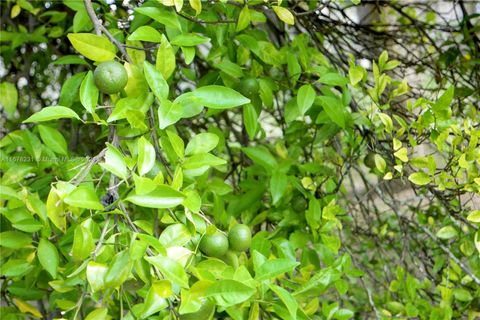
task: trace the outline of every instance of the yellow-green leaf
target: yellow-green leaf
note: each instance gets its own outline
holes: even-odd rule
[[[202,7],[201,0],[189,0],[190,5],[195,11],[197,16],[198,15],[201,13],[202,9]]]
[[[84,56],[91,60],[96,61],[109,61],[114,59],[116,55],[116,49],[114,45],[105,37],[96,35],[89,33],[71,33],[67,35],[67,36],[70,41],[75,49]]]
[[[417,185],[425,185],[431,182],[431,178],[430,176],[423,172],[418,172],[411,174],[408,178],[410,181]]]
[[[287,9],[283,7],[277,6],[273,6],[273,9],[279,19],[286,23],[290,25],[294,25],[294,17],[292,13]]]
[[[468,220],[475,223],[480,223],[480,210],[475,210],[468,215],[467,220]]]

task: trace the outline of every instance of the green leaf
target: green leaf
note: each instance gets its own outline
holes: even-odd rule
[[[319,78],[318,82],[329,85],[334,86],[342,86],[347,84],[348,80],[344,77],[340,75],[337,73],[326,73]]]
[[[132,41],[135,40],[142,41],[155,42],[160,43],[162,40],[162,36],[157,30],[150,26],[140,26],[130,35],[128,36],[128,40]]]
[[[12,223],[12,227],[18,230],[31,233],[31,232],[35,232],[41,229],[44,225],[38,221],[32,218],[26,218]]]
[[[155,69],[155,67],[146,61],[144,63],[144,71],[145,77],[150,88],[156,97],[161,101],[168,98],[169,88],[168,84],[160,72]]]
[[[182,118],[183,114],[183,109],[182,105],[165,99],[161,101],[158,109],[159,127],[162,130],[171,125],[176,123]]]
[[[78,64],[79,65],[88,65],[88,62],[76,55],[66,55],[59,58],[52,62],[52,64],[57,65],[73,64],[74,65]]]
[[[184,47],[194,46],[209,42],[210,40],[209,38],[193,33],[190,33],[186,34],[181,34],[175,37],[171,40],[171,44],[174,45]]]
[[[160,255],[152,257],[144,257],[147,261],[156,267],[164,274],[167,279],[179,285],[183,288],[189,288],[188,281],[188,277],[182,265],[175,261],[167,257]]]
[[[128,172],[125,161],[123,156],[119,150],[113,146],[107,143],[107,150],[104,157],[105,161],[104,163],[100,163],[100,166],[107,170],[111,172],[115,175],[124,180],[127,180]]]
[[[67,36],[70,41],[75,49],[81,54],[91,60],[99,62],[105,61],[109,61],[114,59],[116,55],[116,49],[114,45],[105,37],[92,34],[88,33],[69,33]]]
[[[351,66],[349,70],[349,76],[351,85],[355,85],[357,84],[363,79],[365,71],[363,67],[361,66]]]
[[[168,79],[172,75],[174,71],[176,66],[176,62],[175,53],[171,45],[167,39],[163,34],[161,37],[161,43],[157,51],[156,62],[155,66],[157,70],[161,72],[164,78],[164,79]]]
[[[442,95],[438,100],[432,107],[433,112],[436,113],[440,112],[448,108],[452,102],[453,101],[454,93],[454,86],[450,86]]]
[[[178,246],[179,247],[183,246],[191,240],[192,236],[188,229],[185,225],[180,223],[169,225],[169,226],[163,230],[159,238],[160,243],[166,248]]]
[[[302,294],[303,293],[308,292],[313,289],[319,292],[323,292],[328,286],[336,281],[341,278],[341,272],[337,270],[330,267],[322,269],[318,272],[304,284],[294,292],[294,295]]]
[[[156,21],[166,26],[178,30],[176,31],[181,31],[182,29],[181,25],[179,21],[176,13],[172,11],[165,8],[153,7],[142,7],[144,6],[135,8],[135,12],[137,12],[151,18]]]
[[[78,99],[80,86],[85,76],[86,72],[80,72],[67,79],[62,86],[59,100],[59,104],[66,107],[72,107],[73,103]]]
[[[106,308],[97,308],[99,309],[95,309],[88,314],[85,319],[86,320],[108,320],[112,318],[109,316],[108,315],[108,309]]]
[[[38,112],[34,114],[27,119],[22,122],[25,123],[38,122],[54,120],[62,118],[74,118],[80,120],[79,116],[72,110],[68,108],[61,106],[50,106],[42,109]]]
[[[292,13],[286,8],[278,6],[272,6],[273,9],[276,14],[280,20],[290,25],[294,25],[294,17]]]
[[[275,292],[280,299],[284,303],[288,310],[291,317],[291,319],[295,320],[297,317],[298,303],[295,299],[288,291],[281,287],[276,285],[269,285],[270,289]]]
[[[195,11],[197,16],[198,15],[201,13],[202,9],[202,1],[200,0],[189,0],[190,5]]]
[[[215,85],[211,85],[198,88],[192,92],[193,96],[198,99],[199,103],[207,107],[214,109],[226,109],[235,107],[240,106],[246,104],[250,102],[250,100],[231,88]]]
[[[37,127],[39,131],[41,138],[45,145],[46,145],[57,154],[67,155],[68,151],[67,150],[67,144],[63,136],[59,131],[47,126],[42,125],[38,125]]]
[[[147,140],[143,136],[138,139],[137,147],[138,149],[138,171],[141,177],[142,176],[149,172],[153,167],[155,163],[156,154],[153,145]]]
[[[427,174],[423,172],[415,172],[417,173],[412,173],[408,178],[412,183],[422,186],[427,184],[431,182],[431,177]]]
[[[297,102],[301,115],[304,115],[310,108],[312,106],[315,99],[315,91],[311,85],[307,84],[308,85],[304,85],[298,90],[297,97]]]
[[[80,87],[80,101],[87,111],[92,114],[94,113],[98,102],[99,91],[94,82],[93,75],[92,71],[89,71],[83,80]]]
[[[47,198],[46,207],[47,215],[50,220],[57,228],[63,232],[67,231],[66,230],[66,215],[64,209],[63,203],[60,198],[58,194],[56,188],[52,187]]]
[[[92,287],[92,291],[95,292],[101,290],[105,287],[105,274],[106,276],[108,270],[108,266],[102,263],[100,263],[93,261],[89,261],[87,265],[87,273],[86,271],[88,284]]]
[[[247,5],[245,5],[240,12],[239,17],[237,22],[236,31],[239,32],[247,27],[250,23],[250,12]]]
[[[467,220],[476,223],[480,223],[480,210],[476,210],[472,212],[467,216]]]
[[[243,69],[238,65],[234,63],[227,59],[224,59],[219,63],[214,66],[229,75],[235,78],[239,78],[243,77]]]
[[[219,306],[226,307],[232,306],[243,302],[249,299],[256,291],[256,290],[240,282],[233,280],[220,280],[215,282],[206,290],[205,297],[207,298],[211,297],[214,298]]]
[[[317,96],[318,101],[325,111],[328,117],[336,124],[341,128],[345,128],[346,124],[346,121],[342,103],[338,98],[327,96]]]
[[[461,288],[456,288],[453,290],[453,294],[456,300],[464,302],[467,302],[473,300],[473,296],[472,295],[468,290]]]
[[[183,164],[183,168],[188,169],[197,169],[203,167],[211,167],[218,166],[226,164],[226,161],[223,159],[215,156],[209,153],[199,153],[201,154],[196,154],[191,156],[187,159],[185,161]]]
[[[289,52],[287,54],[287,66],[289,77],[292,80],[293,84],[296,84],[301,75],[302,71],[301,67],[296,56],[293,53]]]
[[[0,85],[0,104],[9,115],[13,115],[17,107],[18,99],[18,92],[16,87],[14,84],[7,82],[2,82]]]
[[[143,309],[140,316],[141,319],[149,319],[151,315],[160,311],[168,307],[167,301],[160,293],[155,282],[149,289],[143,305]]]
[[[278,203],[278,201],[282,198],[285,193],[287,189],[288,178],[285,174],[279,171],[274,171],[271,178],[270,183],[270,190],[272,197],[273,203],[274,205]]]
[[[272,279],[282,274],[292,271],[295,267],[299,265],[298,262],[287,259],[277,259],[273,260],[268,260],[261,265],[255,275],[255,279],[260,281],[261,280]]]
[[[196,154],[207,153],[214,149],[218,145],[219,139],[217,135],[212,133],[200,133],[193,137],[189,142],[185,150],[185,155],[191,155]]]
[[[403,147],[398,150],[399,151],[394,152],[394,156],[399,159],[403,162],[408,162],[408,150],[404,147]]]
[[[109,267],[105,275],[104,281],[106,287],[112,288],[116,288],[123,284],[126,281],[130,274],[132,266],[132,262],[130,261],[129,252],[127,249],[116,254],[113,258],[109,263]]]
[[[7,231],[0,233],[0,246],[7,248],[14,249],[20,249],[30,245],[32,241],[31,235],[29,235],[25,233],[14,231]]]
[[[95,243],[94,242],[93,237],[89,229],[82,224],[80,224],[75,228],[73,240],[72,251],[72,255],[75,261],[81,261],[87,258],[91,254],[95,247]]]
[[[257,146],[259,147],[248,147],[242,148],[242,151],[251,159],[256,163],[257,163],[266,169],[271,171],[275,169],[278,165],[277,161],[275,159],[267,148],[262,146]]]
[[[340,320],[346,320],[351,318],[354,316],[354,312],[348,309],[343,308],[339,308],[341,309],[336,310],[334,314],[334,318]]]
[[[181,105],[183,109],[183,113],[182,118],[189,118],[194,116],[197,115],[202,112],[204,107],[203,104],[202,100],[194,96],[195,95],[191,92],[187,92],[177,97],[174,101],[174,103],[177,103]]]
[[[42,238],[39,243],[37,251],[37,255],[40,263],[45,270],[55,279],[57,275],[57,270],[59,263],[59,257],[58,252],[55,246],[51,242],[47,240]]]
[[[249,103],[243,107],[243,111],[244,125],[250,140],[254,139],[257,132],[258,126],[258,116],[254,106],[253,105]]]
[[[436,234],[437,237],[444,240],[451,239],[457,236],[458,233],[456,229],[452,226],[444,226],[446,227],[442,227]]]
[[[95,210],[102,210],[104,209],[99,200],[93,188],[89,186],[85,185],[80,185],[74,190],[66,197],[65,196],[64,202],[71,206],[81,208]]]
[[[184,199],[184,195],[180,192],[175,190],[170,187],[165,185],[158,186],[154,191],[147,194],[143,194],[141,195],[135,194],[135,191],[131,192],[125,200],[133,203],[140,206],[151,208],[172,208],[182,203]]]
[[[167,130],[167,135],[174,151],[177,155],[178,157],[182,158],[184,155],[185,148],[183,140],[178,135],[173,132],[169,130]]]

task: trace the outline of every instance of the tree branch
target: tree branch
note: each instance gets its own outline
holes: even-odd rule
[[[110,41],[118,48],[121,53],[123,58],[129,63],[132,63],[132,61],[125,49],[124,45],[115,38],[113,36],[99,20],[94,11],[91,0],[84,0],[85,8],[86,6],[87,13],[94,26],[94,28],[97,34],[101,32],[105,34]]]

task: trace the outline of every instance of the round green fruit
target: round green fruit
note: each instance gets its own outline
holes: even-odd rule
[[[370,152],[365,156],[364,160],[364,164],[368,167],[372,169],[376,167],[375,160],[375,154],[374,152]]]
[[[245,251],[249,248],[251,244],[252,236],[250,228],[246,225],[242,224],[236,224],[229,232],[228,237],[228,241],[231,249],[237,251]]]
[[[203,236],[200,242],[199,248],[205,255],[219,258],[225,255],[228,250],[229,244],[228,246],[228,241],[227,237],[223,234],[218,231],[212,234],[207,234]]]
[[[256,96],[258,93],[260,88],[258,80],[252,77],[245,77],[239,82],[238,87],[239,92],[249,98],[252,97]]]
[[[95,84],[99,90],[103,93],[110,94],[114,94],[119,92],[126,86],[128,79],[128,75],[126,70],[123,65],[118,62],[114,61],[106,61],[108,62],[103,62],[98,65],[94,72],[94,80]]]

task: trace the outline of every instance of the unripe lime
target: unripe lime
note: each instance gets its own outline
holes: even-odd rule
[[[98,89],[103,93],[110,94],[114,94],[119,92],[126,86],[128,79],[128,75],[123,65],[118,62],[114,61],[106,61],[108,62],[103,62],[98,65],[94,72],[94,81]]]
[[[214,234],[205,234],[202,238],[199,245],[200,250],[207,256],[215,257],[219,258],[225,255],[228,250],[228,240],[226,236],[217,230]]]
[[[365,157],[364,160],[364,164],[368,167],[372,169],[376,167],[375,160],[375,153],[370,151]]]
[[[258,94],[260,87],[258,82],[256,78],[250,77],[244,77],[238,84],[238,89],[240,93],[241,93],[248,98],[254,97]]]
[[[246,251],[250,247],[251,243],[252,236],[250,228],[246,225],[242,224],[237,224],[229,231],[228,238],[229,244],[231,249],[237,251]]]

